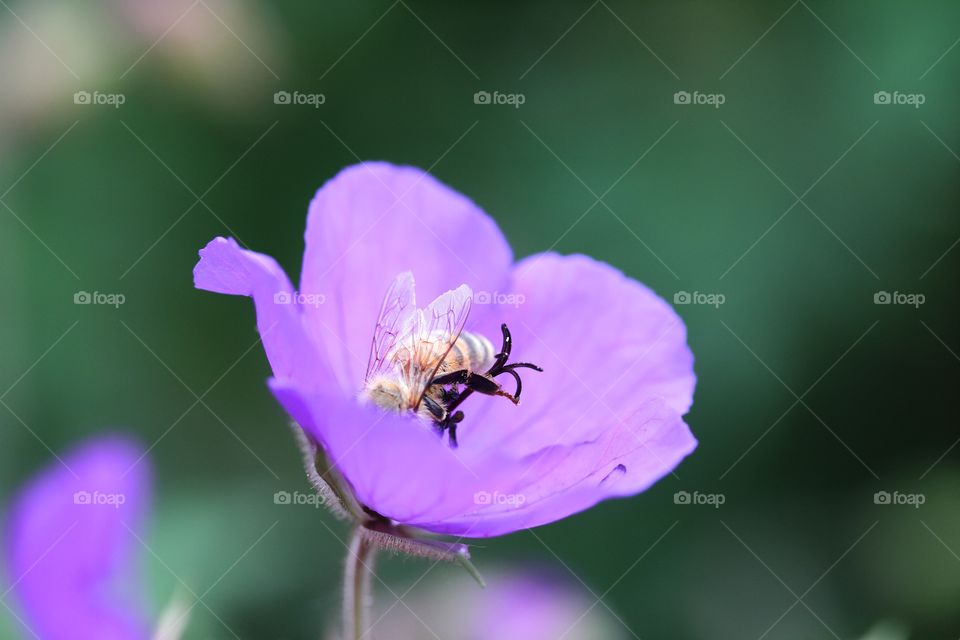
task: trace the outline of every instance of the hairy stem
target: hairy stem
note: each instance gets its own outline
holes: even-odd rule
[[[365,636],[369,608],[372,603],[371,582],[375,548],[359,528],[353,534],[348,550],[344,575],[343,594],[343,640],[359,640]]]

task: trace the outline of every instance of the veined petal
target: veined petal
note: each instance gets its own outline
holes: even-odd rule
[[[507,281],[513,254],[494,221],[466,197],[450,189],[422,170],[379,162],[369,162],[344,169],[318,191],[310,205],[301,286],[302,293],[320,295],[333,302],[305,310],[308,320],[332,357],[333,366],[354,382],[347,395],[356,394],[363,379],[375,325],[385,292],[398,274],[410,270],[416,281],[418,299],[428,301],[465,283],[475,292],[501,290]],[[473,310],[474,317],[484,310]]]
[[[145,592],[134,563],[138,532],[149,497],[149,469],[140,446],[121,437],[98,439],[83,445],[36,475],[16,496],[6,524],[7,574],[29,632],[44,640],[70,640],[93,638],[100,640],[144,640],[150,637],[149,627],[140,611]]]
[[[660,400],[650,400],[626,420],[609,413],[596,425],[601,435],[593,441],[551,446],[514,463],[514,487],[498,494],[488,490],[488,503],[458,518],[450,518],[442,522],[420,524],[423,528],[439,533],[462,535],[468,530],[471,537],[491,537],[560,520],[588,508],[605,499],[632,495],[642,492],[673,470],[681,460],[695,449],[697,442],[679,415]]]
[[[667,303],[648,288],[606,264],[587,257],[540,254],[525,259],[516,265],[511,286],[498,300],[491,300],[489,318],[508,324],[513,336],[512,362],[529,361],[543,367],[543,373],[520,369],[524,384],[519,407],[495,398],[483,402],[472,398],[463,405],[466,417],[459,429],[461,447],[506,449],[512,457],[526,456],[547,447],[595,440],[609,425],[625,420],[647,401],[658,397],[678,415],[684,415],[691,405],[695,381],[692,353],[687,345],[685,324]],[[510,392],[514,383],[505,375],[497,379]],[[492,339],[497,329],[490,325],[484,329]]]
[[[470,538],[490,537],[551,522],[585,509],[604,499],[638,493],[671,471],[697,444],[680,417],[662,401],[654,400],[623,422],[609,422],[599,425],[601,435],[594,441],[552,446],[524,458],[509,458],[495,451],[476,456],[465,448],[451,449],[426,422],[408,416],[385,412],[373,406],[326,395],[311,394],[273,379],[270,388],[287,411],[326,450],[328,460],[337,466],[362,504],[394,521],[434,532]]]

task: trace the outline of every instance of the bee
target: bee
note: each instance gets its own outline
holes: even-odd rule
[[[439,366],[437,374],[445,374],[460,370],[475,371],[484,371],[492,365],[497,355],[490,340],[480,334],[462,331]]]
[[[425,309],[416,309],[413,275],[405,271],[395,279],[386,293],[374,332],[362,396],[383,409],[399,412],[410,412],[433,424],[441,435],[447,430],[450,446],[457,447],[456,428],[465,415],[456,409],[474,392],[492,396],[503,396],[518,405],[522,381],[514,369],[525,368],[542,371],[541,367],[528,363],[508,363],[513,340],[506,325],[502,325],[503,343],[500,352],[495,353],[492,344],[484,335],[463,331],[472,303],[472,291],[465,285],[441,295]],[[517,387],[512,395],[493,379],[504,372],[514,378]]]

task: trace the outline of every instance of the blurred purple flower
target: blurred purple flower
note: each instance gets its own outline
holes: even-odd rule
[[[460,575],[436,581],[418,595],[404,598],[404,606],[392,606],[377,617],[377,622],[370,630],[371,637],[388,637],[394,640],[416,640],[427,637],[437,637],[449,640],[567,640],[615,640],[627,637],[626,630],[605,607],[598,604],[586,592],[563,577],[550,572],[513,570],[490,574],[488,587],[480,592],[467,576]]]
[[[93,440],[68,453],[35,476],[15,497],[5,527],[5,551],[10,589],[19,603],[18,619],[30,631],[24,635],[47,640],[140,640],[150,638],[149,626],[143,612],[145,590],[134,562],[135,532],[141,527],[149,497],[150,474],[140,446],[116,435]]]
[[[535,255],[514,263],[511,249],[493,220],[468,199],[419,169],[367,162],[346,169],[320,189],[310,205],[300,288],[297,292],[273,258],[241,249],[233,239],[216,238],[203,249],[193,275],[198,289],[253,297],[261,337],[274,374],[269,387],[294,419],[319,444],[363,507],[391,521],[438,533],[475,537],[493,536],[558,520],[607,498],[637,494],[671,471],[697,444],[682,418],[692,403],[695,380],[683,322],[662,298],[612,267],[585,256]],[[498,348],[501,322],[513,332],[513,359],[542,365],[543,373],[528,372],[519,407],[502,398],[475,395],[462,406],[467,416],[459,426],[459,448],[453,448],[427,423],[410,412],[390,412],[362,399],[372,339],[387,289],[409,270],[423,302],[466,284],[473,301],[465,331],[488,338]]]

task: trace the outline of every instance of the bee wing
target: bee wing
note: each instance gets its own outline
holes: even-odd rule
[[[415,296],[415,285],[412,273],[408,271],[398,275],[391,284],[385,295],[377,321],[373,337],[365,378],[367,381],[374,375],[381,372],[394,364],[390,356],[400,336],[409,332],[412,318],[416,313]]]
[[[462,285],[456,289],[442,294],[425,309],[416,311],[411,319],[410,332],[405,334],[398,348],[404,350],[401,360],[406,363],[403,370],[412,396],[416,397],[416,402],[412,408],[417,409],[424,394],[435,376],[437,371],[463,330],[468,317],[472,301],[472,290],[466,285]]]

